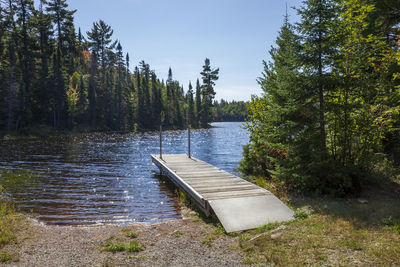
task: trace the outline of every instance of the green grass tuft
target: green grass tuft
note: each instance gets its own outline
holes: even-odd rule
[[[302,220],[307,219],[309,215],[308,215],[306,211],[302,210],[299,210],[295,212],[294,217],[295,219]]]
[[[0,253],[0,262],[5,263],[11,260],[11,258],[10,254],[6,253]]]
[[[127,244],[123,243],[115,243],[112,241],[114,238],[114,236],[111,236],[106,240],[105,245],[105,251],[116,253],[117,252],[121,252],[125,251],[130,252],[138,252],[143,250],[142,246],[137,242],[135,241],[131,241]]]
[[[136,238],[138,236],[136,232],[128,232],[127,234],[126,232],[126,237],[132,238]]]
[[[106,251],[115,253],[116,252],[121,252],[126,250],[126,245],[122,243],[115,243],[109,242],[111,243],[108,243],[106,247]]]
[[[126,246],[126,251],[131,252],[138,252],[143,250],[141,246],[138,242],[134,241],[132,241],[127,245]]]
[[[400,234],[400,219],[396,219],[391,216],[387,217],[382,220],[382,224],[391,228],[396,232],[399,234]]]
[[[0,186],[0,248],[15,239],[15,235],[12,233],[16,230],[17,220],[15,214],[15,210],[13,205],[8,201],[3,198],[4,191],[2,186]]]

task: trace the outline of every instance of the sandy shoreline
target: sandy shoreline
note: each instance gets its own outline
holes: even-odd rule
[[[62,226],[46,225],[28,217],[26,229],[22,229],[16,240],[1,250],[10,254],[13,258],[4,266],[234,266],[243,265],[243,258],[236,247],[237,243],[235,237],[215,233],[219,230],[214,225],[206,223],[195,215],[193,211],[186,211],[187,215],[182,219],[150,225],[141,225],[137,224],[124,227],[115,225],[96,226],[90,227]],[[114,242],[127,243],[131,240],[137,241],[144,249],[139,252],[119,252],[113,253],[104,250],[104,243],[111,237]],[[127,232],[137,232],[137,237],[133,239],[126,236]]]

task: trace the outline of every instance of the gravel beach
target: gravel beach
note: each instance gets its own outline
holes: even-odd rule
[[[214,225],[206,223],[195,215],[193,211],[188,211],[184,219],[152,225],[133,225],[124,227],[112,225],[93,227],[80,227],[45,225],[31,219],[27,228],[17,236],[16,241],[3,248],[1,252],[8,252],[13,259],[4,266],[238,266],[243,265],[243,258],[235,247],[237,242],[235,237],[222,234],[218,234],[218,230]],[[144,249],[139,252],[111,252],[105,251],[105,244],[107,239],[111,239],[115,242],[128,243],[133,240],[139,243]],[[137,238],[126,237],[129,232],[136,232]]]

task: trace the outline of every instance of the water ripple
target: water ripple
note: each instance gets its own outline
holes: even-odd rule
[[[151,164],[150,154],[159,152],[159,132],[135,134],[86,134],[38,139],[9,140],[0,142],[0,169],[29,169],[38,174],[40,178],[17,190],[10,190],[14,201],[19,208],[31,212],[45,223],[64,225],[91,225],[108,224],[153,223],[180,218],[172,186],[151,173],[157,169]],[[248,135],[239,123],[215,123],[212,129],[192,130],[191,143],[192,156],[196,157],[234,174],[238,175],[236,169],[241,158],[242,146],[248,142]],[[163,135],[163,153],[187,153],[187,131],[165,131]]]

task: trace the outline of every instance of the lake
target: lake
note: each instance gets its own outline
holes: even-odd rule
[[[159,132],[149,132],[147,133],[113,134],[84,134],[33,139],[0,140],[0,169],[27,169],[37,174],[38,178],[10,191],[14,202],[20,209],[30,212],[41,221],[49,224],[68,225],[86,225],[148,223],[149,224],[181,218],[173,187],[153,172],[159,170],[152,165],[150,154],[159,152]],[[192,156],[207,162],[238,176],[236,169],[242,157],[242,146],[248,143],[249,135],[242,127],[243,123],[212,123],[212,129],[191,130],[191,148]],[[163,153],[187,153],[187,131],[163,131]]]

